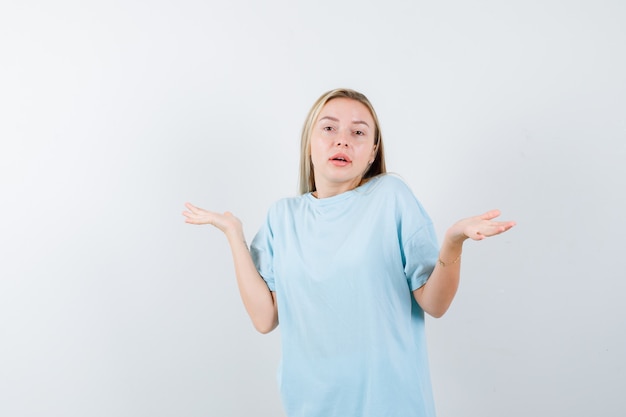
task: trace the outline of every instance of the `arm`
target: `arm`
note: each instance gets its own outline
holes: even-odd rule
[[[199,225],[210,224],[221,230],[227,238],[232,252],[237,282],[242,300],[255,328],[262,333],[268,333],[278,326],[278,317],[275,293],[271,292],[257,270],[254,264],[246,243],[241,222],[229,212],[221,214],[202,209],[186,203],[187,211],[183,212],[186,223]]]
[[[446,232],[439,256],[439,260],[425,285],[413,291],[414,297],[423,310],[435,318],[441,317],[448,309],[457,291],[460,277],[460,260],[463,244],[466,239],[479,240],[505,232],[515,225],[513,221],[503,222],[491,221],[500,215],[499,210],[492,210],[481,215],[464,219],[456,223]]]

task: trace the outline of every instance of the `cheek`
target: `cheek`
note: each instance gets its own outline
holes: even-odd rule
[[[377,152],[377,148],[375,147],[373,147],[371,154],[371,158],[369,159],[374,160],[376,158]]]
[[[312,138],[310,144],[310,149],[311,159],[315,161],[318,158],[323,154],[323,148],[324,150],[323,142],[318,138]]]
[[[368,144],[364,144],[359,153],[363,158],[368,160],[368,161],[374,158],[376,154],[376,148],[372,146],[374,145]]]

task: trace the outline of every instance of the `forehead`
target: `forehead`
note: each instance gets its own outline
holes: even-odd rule
[[[327,117],[331,117],[339,119],[343,121],[365,121],[373,125],[373,118],[367,106],[359,101],[353,99],[341,97],[332,99],[323,106],[318,117],[318,120]]]

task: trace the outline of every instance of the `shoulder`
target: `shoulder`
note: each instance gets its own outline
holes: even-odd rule
[[[380,176],[382,184],[391,189],[406,191],[411,192],[408,185],[406,183],[399,175],[391,173],[385,174]]]
[[[366,184],[371,192],[381,194],[398,197],[409,197],[414,198],[414,194],[406,183],[398,175],[386,173],[373,178]]]
[[[399,176],[395,174],[383,174],[373,179],[371,189],[376,199],[386,201],[388,206],[393,207],[396,212],[400,215],[407,214],[420,216],[426,219],[430,219],[424,207],[404,180]]]
[[[269,207],[268,214],[269,217],[276,216],[283,216],[288,213],[295,211],[305,203],[307,197],[307,194],[302,195],[282,198],[276,201]]]

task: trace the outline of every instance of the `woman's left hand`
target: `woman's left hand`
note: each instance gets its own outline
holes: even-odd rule
[[[517,224],[513,221],[494,221],[492,220],[500,215],[500,210],[494,209],[480,215],[467,218],[456,222],[446,233],[448,238],[459,243],[469,238],[477,241],[506,232]]]

